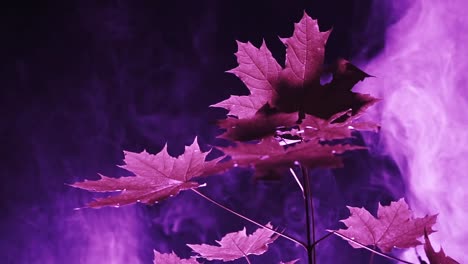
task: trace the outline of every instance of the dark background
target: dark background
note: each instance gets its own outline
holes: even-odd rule
[[[156,206],[135,205],[118,208],[74,210],[92,199],[93,195],[65,185],[86,179],[97,179],[97,173],[113,176],[126,175],[114,165],[122,163],[122,150],[159,152],[166,142],[172,155],[182,154],[184,145],[191,143],[196,135],[204,150],[217,143],[215,136],[220,132],[212,125],[214,120],[223,118],[226,111],[207,107],[225,99],[231,94],[247,94],[247,90],[236,77],[223,72],[236,66],[236,40],[251,41],[258,46],[264,38],[276,58],[284,64],[284,48],[276,36],[289,36],[305,9],[311,17],[318,18],[322,30],[334,29],[327,44],[326,63],[342,57],[361,65],[375,57],[384,46],[386,28],[404,13],[404,8],[391,8],[390,1],[369,0],[299,1],[228,1],[202,0],[198,1],[85,1],[42,2],[38,6],[21,4],[0,9],[0,67],[1,111],[0,134],[1,138],[0,233],[0,257],[2,263],[151,263],[153,248],[163,252],[174,251],[185,258],[191,254],[185,243],[212,243],[228,232],[240,230],[245,225],[250,232],[256,228],[187,191]],[[378,201],[385,203],[404,194],[404,187],[398,170],[392,161],[370,145],[370,153],[356,153],[347,157],[345,169],[314,171],[314,203],[318,213],[317,222],[319,236],[327,233],[323,230],[341,227],[338,221],[349,216],[345,205],[362,206],[375,211]],[[293,180],[288,176],[279,182],[256,182],[249,171],[235,170],[224,175],[208,179],[208,186],[203,191],[218,201],[263,223],[270,221],[276,226],[297,237],[304,237],[304,220],[301,196]],[[370,255],[364,249],[356,250],[340,239],[333,237],[318,245],[320,263],[367,263]],[[302,249],[281,237],[264,256],[250,258],[253,263],[276,263],[306,256]],[[390,263],[378,256],[373,263]]]

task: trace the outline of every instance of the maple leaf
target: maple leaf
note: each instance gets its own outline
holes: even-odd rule
[[[277,84],[281,67],[273,57],[271,53],[266,46],[264,41],[259,49],[253,46],[250,42],[244,43],[237,41],[238,47],[238,51],[235,53],[239,66],[229,71],[241,79],[250,91],[250,95],[246,96],[232,96],[228,99],[219,103],[212,105],[214,107],[221,107],[229,110],[229,115],[233,115],[239,118],[246,118],[252,116],[263,106],[271,100],[275,92],[275,87]]]
[[[299,126],[301,133],[301,137],[305,140],[317,139],[320,141],[326,141],[338,139],[352,138],[352,132],[357,130],[364,131],[371,131],[378,132],[379,126],[372,122],[362,122],[357,120],[362,116],[362,112],[355,115],[351,115],[351,109],[346,111],[340,112],[334,115],[327,120],[310,115],[306,115],[306,116]],[[335,122],[339,119],[342,119],[345,117],[343,122]]]
[[[324,167],[334,168],[342,166],[342,162],[341,157],[335,156],[349,150],[363,149],[363,147],[346,145],[338,145],[334,146],[326,145],[322,145],[316,141],[302,142],[297,144],[284,147],[273,137],[263,139],[259,144],[243,143],[237,143],[236,146],[232,146],[221,149],[225,154],[231,156],[231,161],[224,166],[254,167],[256,176],[261,177],[270,174],[277,175],[282,171],[291,167],[297,162],[309,168]]]
[[[429,239],[427,232],[425,232],[424,237],[425,241],[424,248],[426,255],[429,260],[430,264],[459,264],[459,262],[448,256],[446,256],[442,248],[441,248],[439,252],[435,252]]]
[[[390,252],[392,248],[396,247],[401,248],[407,248],[414,247],[422,243],[417,239],[424,235],[425,229],[430,233],[434,232],[432,228],[436,221],[437,215],[433,215],[420,218],[413,218],[413,214],[406,203],[403,198],[396,202],[393,202],[388,206],[379,205],[376,218],[363,208],[349,207],[351,215],[348,219],[341,220],[349,229],[341,229],[337,231],[339,233],[365,245],[378,247],[382,252],[386,253]],[[360,248],[360,246],[350,242],[353,247]]]
[[[218,122],[219,127],[226,129],[226,133],[222,137],[234,140],[248,141],[254,139],[259,139],[273,134],[277,127],[285,127],[293,125],[293,121],[299,123],[306,114],[327,120],[339,112],[351,110],[352,115],[357,114],[374,104],[378,100],[369,95],[357,93],[350,91],[356,83],[370,76],[345,60],[338,60],[331,72],[333,76],[332,81],[324,85],[320,84],[320,77],[324,71],[322,64],[324,60],[325,45],[331,31],[320,32],[317,22],[304,13],[303,17],[295,26],[293,34],[290,38],[282,38],[281,40],[286,47],[286,58],[285,69],[281,68],[263,42],[259,49],[249,43],[238,42],[238,50],[236,54],[239,66],[229,72],[233,73],[241,79],[250,91],[250,96],[232,96],[228,99],[211,106],[225,108],[229,111],[228,115],[237,117]]]
[[[284,70],[281,73],[281,79],[294,87],[303,87],[311,84],[319,84],[322,71],[322,66],[324,59],[325,49],[324,47],[331,32],[332,31],[320,32],[317,21],[312,19],[304,12],[302,19],[297,23],[295,23],[293,35],[289,38],[280,38],[286,47],[286,61]]]
[[[102,179],[95,181],[87,181],[74,183],[71,186],[95,192],[120,192],[120,194],[95,200],[87,206],[95,208],[106,206],[119,206],[139,202],[147,204],[152,204],[179,193],[180,191],[199,187],[201,184],[191,180],[196,177],[204,176],[212,174],[216,172],[216,164],[222,157],[209,161],[204,161],[209,152],[201,152],[195,138],[191,145],[185,147],[185,152],[177,158],[170,156],[167,151],[167,144],[156,156],[144,151],[140,153],[125,152],[125,165],[120,166],[136,175],[135,176],[116,178],[112,178],[100,175]]]
[[[266,228],[260,228],[250,235],[246,234],[246,228],[237,232],[229,233],[223,237],[220,241],[216,241],[218,245],[216,246],[204,244],[199,245],[193,244],[187,244],[191,248],[203,258],[210,260],[217,260],[230,261],[245,257],[249,255],[260,255],[264,253],[268,250],[268,245],[274,242],[279,237],[273,231]],[[269,222],[265,227],[272,228],[271,224]]]
[[[161,253],[155,250],[154,251],[154,264],[200,264],[194,259],[182,259],[177,256],[174,252],[170,253]]]

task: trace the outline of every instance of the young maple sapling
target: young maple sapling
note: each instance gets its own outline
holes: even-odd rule
[[[243,258],[247,263],[251,263],[248,255],[259,255],[268,251],[268,245],[281,236],[303,247],[307,251],[308,263],[317,263],[316,245],[331,235],[336,235],[348,240],[353,247],[361,247],[372,251],[371,260],[375,254],[406,263],[410,263],[387,254],[395,247],[410,248],[421,244],[418,239],[425,235],[425,247],[430,263],[457,263],[442,251],[436,254],[428,239],[436,220],[435,215],[415,219],[403,199],[386,206],[379,206],[377,219],[364,209],[349,207],[352,216],[342,221],[348,229],[330,230],[328,235],[318,239],[315,234],[315,215],[312,201],[310,170],[320,167],[335,168],[342,166],[342,152],[366,149],[349,141],[355,130],[378,131],[378,124],[359,120],[366,110],[379,100],[371,96],[351,91],[355,84],[370,76],[344,59],[338,60],[333,67],[324,67],[325,45],[331,31],[320,32],[317,22],[305,14],[295,26],[292,37],[280,39],[286,47],[286,59],[284,69],[274,58],[264,42],[259,49],[250,43],[237,42],[239,50],[235,53],[239,65],[230,71],[243,81],[251,93],[246,96],[233,96],[212,106],[228,109],[228,117],[218,122],[219,127],[226,131],[219,137],[232,141],[232,146],[218,147],[225,155],[206,162],[207,152],[201,151],[196,140],[177,158],[169,155],[165,146],[158,154],[125,152],[125,163],[122,167],[136,176],[114,178],[103,176],[97,181],[75,182],[72,186],[94,192],[120,192],[116,195],[102,198],[89,203],[88,207],[119,206],[135,203],[153,204],[175,195],[184,190],[190,190],[212,203],[260,227],[253,234],[247,235],[245,230],[227,234],[215,245],[187,245],[198,254],[188,259],[181,259],[173,253],[165,254],[154,251],[154,263],[199,263],[197,259],[230,261]],[[306,219],[306,242],[277,230],[269,224],[263,225],[215,201],[198,190],[204,177],[222,173],[234,167],[253,168],[257,178],[275,177],[291,172],[303,194]],[[326,73],[334,76],[330,82],[322,84],[319,78]],[[286,263],[298,263],[298,259]],[[301,172],[296,176],[296,169]]]

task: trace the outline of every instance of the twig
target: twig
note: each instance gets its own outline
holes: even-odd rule
[[[331,236],[333,233],[329,233],[327,234],[314,242],[313,245],[314,247],[323,240]]]
[[[231,213],[258,226],[269,230],[273,232],[278,235],[306,248],[306,245],[302,242],[288,235],[284,234],[266,226],[259,223],[227,207],[215,201],[202,193],[195,189],[190,189],[194,192],[205,199],[214,204]]]
[[[372,252],[373,253],[389,259],[398,261],[403,263],[410,264],[416,264],[414,263],[400,259],[396,257],[383,253],[380,252],[365,245],[346,236],[335,231],[333,231],[329,230],[329,231],[338,236],[348,241],[349,242],[353,243]]]
[[[297,183],[302,192],[303,197],[305,200],[305,195],[304,188],[295,172],[292,168],[289,168],[290,171]]]

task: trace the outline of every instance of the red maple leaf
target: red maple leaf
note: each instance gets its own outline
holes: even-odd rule
[[[370,76],[345,60],[339,60],[332,70],[333,80],[324,86],[320,82],[320,77],[324,71],[323,66],[325,44],[331,31],[321,33],[316,22],[305,13],[303,17],[295,26],[293,37],[281,39],[286,47],[286,61],[284,70],[280,67],[264,43],[258,49],[251,44],[238,42],[237,60],[240,66],[230,71],[242,80],[250,91],[250,96],[232,96],[228,99],[211,106],[229,109],[228,115],[237,117],[222,121],[218,124],[227,130],[223,137],[235,140],[245,140],[258,139],[273,134],[276,127],[290,126],[293,121],[299,123],[306,114],[327,120],[339,112],[351,110],[351,114],[357,114],[376,102],[377,100],[369,95],[355,93],[350,91],[356,83]],[[285,113],[294,113],[286,118]]]
[[[294,87],[304,87],[310,84],[319,84],[322,71],[322,65],[324,60],[325,48],[326,43],[331,31],[324,32],[320,32],[317,21],[312,19],[304,12],[302,19],[297,23],[295,23],[293,35],[289,38],[282,38],[281,40],[286,47],[286,61],[284,70],[281,73],[281,79],[285,81],[290,85]]]
[[[396,247],[401,248],[407,248],[414,247],[422,243],[417,239],[424,235],[425,230],[430,233],[434,232],[432,228],[436,221],[437,215],[433,215],[420,218],[413,218],[413,214],[406,203],[403,198],[396,202],[393,202],[388,206],[379,205],[376,218],[363,208],[352,207],[348,207],[351,213],[350,217],[341,221],[349,228],[337,230],[337,232],[364,245],[377,247],[383,252],[390,252],[392,248]],[[353,247],[360,248],[360,246],[350,242]]]
[[[266,46],[264,41],[259,49],[252,45],[250,42],[244,43],[238,41],[238,50],[236,54],[239,66],[229,71],[241,79],[250,91],[250,95],[246,96],[232,96],[228,99],[219,103],[212,105],[214,107],[221,107],[229,110],[229,115],[237,116],[239,118],[245,118],[253,116],[259,109],[267,103],[271,103],[277,84],[281,67],[273,57],[271,53]]]
[[[177,256],[174,252],[170,253],[161,253],[155,250],[154,251],[154,264],[200,264],[194,259],[182,259]]]
[[[281,146],[279,141],[272,137],[263,139],[259,144],[247,143],[237,143],[235,147],[220,148],[223,152],[231,157],[231,161],[224,164],[224,166],[254,167],[256,176],[261,177],[272,174],[275,176],[284,170],[292,167],[298,162],[302,165],[309,168],[324,167],[333,168],[342,166],[342,158],[336,155],[349,150],[363,149],[363,147],[347,145],[337,145],[333,146],[327,145],[323,145],[315,141],[302,142],[294,145]]]
[[[196,177],[204,176],[216,173],[216,164],[222,157],[209,161],[204,161],[209,152],[201,152],[195,138],[195,140],[191,145],[185,148],[185,152],[177,158],[169,156],[166,145],[162,151],[155,155],[150,154],[145,151],[139,153],[125,152],[125,165],[120,166],[136,175],[130,177],[112,178],[101,175],[101,179],[96,181],[87,181],[75,183],[71,186],[95,192],[121,192],[117,195],[99,199],[90,203],[88,206],[96,208],[106,206],[119,206],[139,202],[147,204],[152,204],[179,193],[180,191],[199,187],[201,184],[191,180]]]
[[[424,237],[425,241],[424,248],[426,255],[429,260],[430,264],[459,264],[459,262],[448,256],[446,256],[442,248],[441,248],[439,252],[435,252],[435,251],[432,246],[428,236],[427,232],[425,232]]]
[[[202,258],[209,260],[217,260],[230,261],[245,257],[249,255],[260,255],[264,253],[268,250],[268,245],[274,242],[279,237],[272,230],[265,228],[260,228],[250,235],[246,235],[246,229],[244,228],[243,230],[225,235],[220,241],[216,241],[218,245],[216,246],[204,244],[199,245],[191,244],[187,245],[194,250]],[[272,228],[271,224],[268,223],[266,226]]]

